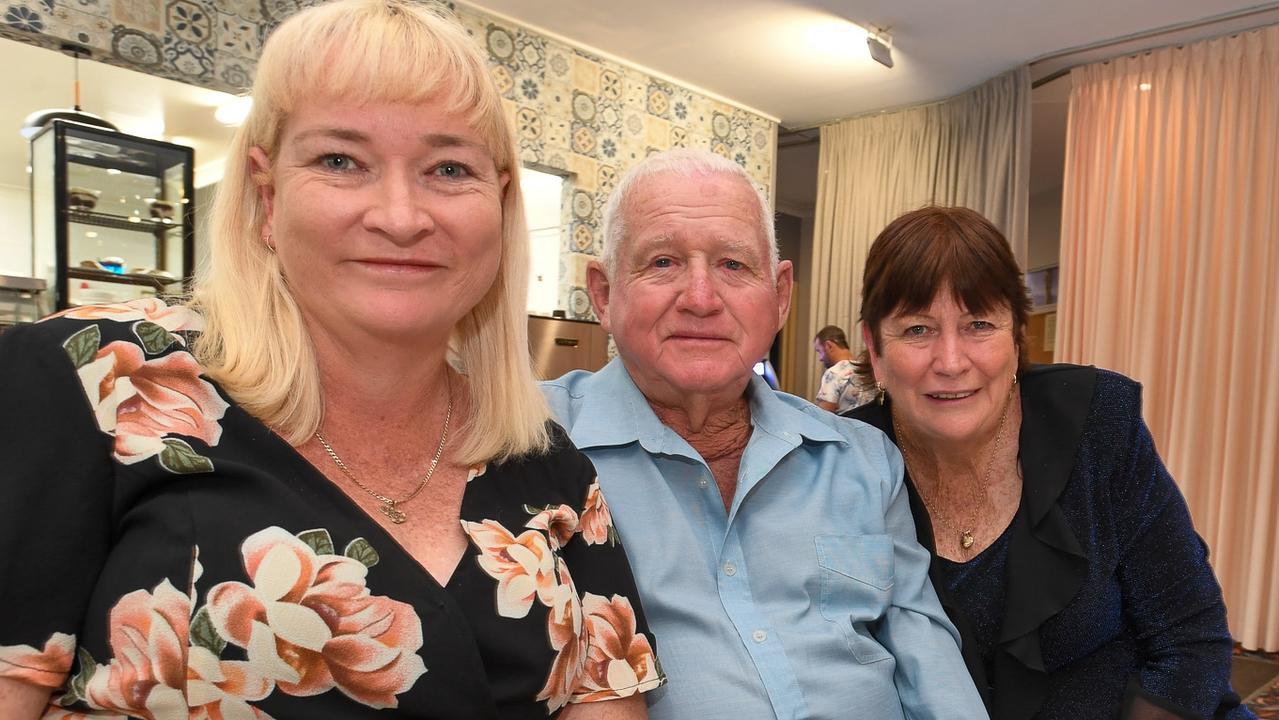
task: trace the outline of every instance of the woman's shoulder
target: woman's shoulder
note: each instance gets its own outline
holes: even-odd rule
[[[186,346],[203,328],[203,318],[190,307],[180,304],[170,304],[156,298],[145,298],[122,303],[88,305],[67,309],[49,316],[24,329],[25,336],[36,342],[44,341],[65,342],[67,337],[85,333],[113,341],[133,342],[155,355],[175,344]]]
[[[1019,377],[1025,393],[1030,393],[1054,404],[1076,406],[1084,414],[1090,417],[1131,417],[1140,416],[1141,396],[1141,384],[1121,373],[1093,366],[1086,366],[1062,363],[1033,366]]]

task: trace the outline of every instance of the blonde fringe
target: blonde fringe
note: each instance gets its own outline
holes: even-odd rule
[[[339,58],[325,69],[337,78],[356,78],[355,70],[340,58],[361,58],[342,44],[345,39],[364,35],[382,39],[378,58],[400,57],[398,76],[380,76],[385,82],[362,99],[373,102],[394,100],[410,76],[420,79],[394,46],[411,46],[432,57],[446,59],[453,80],[448,88],[448,105],[471,108],[477,130],[489,140],[498,170],[511,174],[503,202],[503,251],[494,287],[454,331],[452,360],[467,377],[471,411],[458,461],[474,464],[545,452],[550,447],[548,407],[538,389],[528,354],[526,304],[528,249],[513,137],[497,92],[473,41],[451,22],[407,3],[378,0],[346,0],[300,12],[281,26],[268,42],[260,64],[253,111],[236,135],[212,212],[210,258],[197,274],[192,306],[206,317],[206,331],[192,348],[207,371],[243,409],[269,426],[295,447],[307,441],[321,425],[324,399],[314,352],[305,324],[274,256],[260,238],[266,218],[257,186],[270,177],[251,178],[247,153],[256,145],[273,158],[288,108],[307,93],[330,88],[314,70],[316,57]],[[397,99],[421,101],[430,95]]]

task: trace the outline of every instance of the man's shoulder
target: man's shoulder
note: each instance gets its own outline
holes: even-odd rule
[[[887,439],[879,429],[860,420],[841,416],[818,407],[808,400],[777,390],[770,390],[775,399],[795,411],[802,413],[809,419],[821,424],[839,434],[846,442],[862,447],[880,448]]]
[[[553,414],[559,423],[570,429],[583,400],[596,383],[599,373],[585,370],[573,370],[557,378],[542,381],[539,386]]]

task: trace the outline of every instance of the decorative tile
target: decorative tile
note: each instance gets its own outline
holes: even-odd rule
[[[214,63],[203,45],[196,43],[189,43],[169,34],[166,38],[164,52],[164,60],[169,69],[188,82],[197,81],[206,77],[212,77],[214,70]]]
[[[213,19],[205,8],[190,0],[171,0],[166,9],[166,23],[169,35],[191,45],[199,46],[210,42],[213,35]]]
[[[533,107],[523,106],[516,111],[516,120],[515,127],[517,136],[522,140],[537,140],[542,137],[543,125],[542,117]]]
[[[49,30],[87,48],[97,48],[110,46],[112,27],[110,20],[100,15],[59,6],[49,18]]]
[[[114,23],[157,34],[164,32],[164,9],[161,0],[135,0],[127,2],[118,0],[110,3],[110,17]]]
[[[575,53],[570,61],[572,86],[577,90],[589,95],[594,96],[598,94],[600,69],[599,64]]]
[[[219,52],[246,58],[256,58],[260,53],[261,47],[256,30],[257,25],[246,18],[224,12],[219,12],[217,20],[217,43],[216,47]]]
[[[540,75],[544,74],[546,69],[546,42],[544,38],[524,29],[519,29],[516,38],[516,50],[514,60],[520,69]]]
[[[572,124],[571,145],[573,152],[584,155],[593,155],[596,150],[597,141],[594,129],[583,123],[575,122]]]
[[[162,44],[155,36],[137,29],[117,25],[113,32],[111,49],[114,56],[120,60],[143,69],[155,68],[163,63],[164,51]]]
[[[485,42],[490,58],[504,64],[513,65],[516,47],[514,37],[511,31],[502,26],[495,24],[489,24],[485,29]]]

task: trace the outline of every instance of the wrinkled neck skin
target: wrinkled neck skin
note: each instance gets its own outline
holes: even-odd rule
[[[917,485],[927,488],[951,486],[965,486],[985,483],[987,475],[1016,467],[1019,448],[1018,438],[1022,419],[1020,393],[1014,392],[1009,401],[1003,439],[995,447],[1000,423],[994,418],[994,426],[980,438],[961,443],[949,444],[921,442],[909,426],[904,426],[905,438],[899,438],[899,445],[903,445],[904,454],[908,453],[912,464],[911,474]]]
[[[697,402],[700,398],[689,398],[690,402],[677,406],[667,405],[649,398],[649,404],[660,421],[678,434],[694,448],[708,463],[726,457],[740,457],[752,430],[748,400],[743,393],[728,404],[712,405],[707,401]]]

